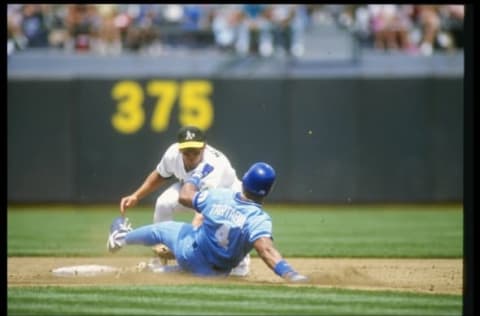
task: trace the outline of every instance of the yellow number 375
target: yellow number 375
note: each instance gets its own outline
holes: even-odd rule
[[[213,108],[210,98],[213,89],[211,82],[203,80],[189,80],[179,83],[175,81],[154,80],[148,82],[146,86],[146,91],[149,96],[156,97],[157,101],[154,108],[150,124],[153,131],[158,132],[164,131],[168,128],[171,112],[177,98],[179,107],[179,123],[182,125],[194,125],[206,131],[211,125],[213,121]],[[144,92],[140,84],[134,81],[120,81],[113,86],[112,91],[112,97],[118,102],[116,110],[112,117],[111,121],[113,126],[118,132],[126,134],[132,134],[138,131],[145,123],[145,113],[143,105],[144,97]]]

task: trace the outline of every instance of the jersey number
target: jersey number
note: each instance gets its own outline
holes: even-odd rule
[[[229,240],[228,240],[230,228],[231,228],[229,225],[223,224],[216,230],[215,235],[215,236],[219,245],[225,249],[227,249],[228,248]]]

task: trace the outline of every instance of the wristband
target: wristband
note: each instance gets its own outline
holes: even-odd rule
[[[294,272],[294,271],[291,266],[287,263],[285,259],[283,259],[277,263],[274,268],[274,272],[281,277],[287,273],[290,272]]]

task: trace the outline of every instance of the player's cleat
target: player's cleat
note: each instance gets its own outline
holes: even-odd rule
[[[132,231],[132,228],[128,218],[120,217],[116,217],[113,221],[110,228],[110,233],[107,242],[107,250],[112,253],[117,251],[124,246],[125,242],[125,237],[128,232]]]
[[[236,267],[232,269],[229,275],[231,276],[244,277],[248,275],[249,274],[250,266],[250,254],[247,254],[244,258]]]

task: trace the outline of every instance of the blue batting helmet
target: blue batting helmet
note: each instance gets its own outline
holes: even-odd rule
[[[276,177],[275,171],[269,164],[262,162],[257,162],[250,167],[244,175],[242,179],[243,183],[244,190],[257,196],[263,197],[267,195],[271,189]]]

